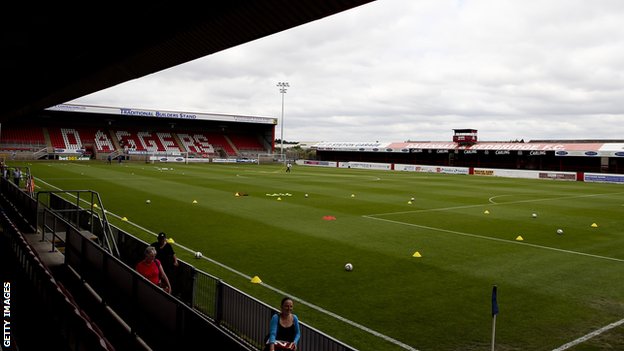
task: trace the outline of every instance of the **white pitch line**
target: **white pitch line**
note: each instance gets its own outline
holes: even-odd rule
[[[592,338],[612,329],[624,324],[624,319],[615,322],[610,324],[606,326],[594,331],[579,338],[563,345],[553,350],[554,351],[563,351],[582,343]]]
[[[263,282],[261,285],[282,295],[291,297],[296,301],[302,304],[361,330],[398,346],[406,350],[413,351],[420,351],[404,343],[351,320],[297,297]],[[208,257],[202,256],[202,258],[229,271],[234,273],[250,281],[251,277],[235,269]],[[131,221],[124,221],[156,237],[158,234]],[[191,253],[197,252],[178,243],[173,244]],[[36,177],[35,179],[51,187],[62,191],[63,190]],[[109,214],[121,220],[121,217],[109,211],[106,211],[107,216]],[[88,203],[88,201],[81,199],[82,202]],[[69,194],[67,194],[74,197],[76,196]]]
[[[493,204],[498,204],[497,202],[493,201],[496,197],[497,198],[507,196],[514,196],[510,194],[506,195],[501,195],[493,196],[488,199],[488,203],[489,202]]]
[[[449,207],[404,211],[381,213],[365,215],[363,216],[368,217],[388,216],[398,214],[417,213],[421,213],[441,211],[470,208],[486,206],[491,206],[524,203],[538,202],[556,200],[561,200],[579,198],[592,197],[624,194],[624,192],[617,192],[613,193],[608,193],[594,194],[582,195],[566,196],[549,198],[533,199],[521,200],[505,202],[493,203],[492,202],[480,204],[466,205]]]
[[[578,255],[620,262],[624,262],[624,259],[620,259],[616,258],[591,254],[580,252],[533,244],[513,240],[503,239],[468,233],[445,229],[432,227],[410,223],[391,220],[363,215],[362,217],[374,220],[382,221],[396,224],[410,226],[430,230],[476,238],[513,244],[526,246],[565,253]]]

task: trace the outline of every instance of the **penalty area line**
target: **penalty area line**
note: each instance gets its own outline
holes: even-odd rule
[[[283,296],[289,296],[299,303],[354,327],[409,351],[420,351],[404,343],[372,329],[334,313],[321,307],[304,300],[263,282],[261,285]],[[246,279],[250,281],[251,277],[237,270],[222,263],[202,255],[201,259],[204,259],[212,263]],[[156,237],[158,234],[131,221],[124,221]],[[176,242],[175,245],[189,252],[194,254],[195,251]],[[63,190],[36,177],[37,181],[62,191]],[[121,219],[121,216],[107,210],[105,214]],[[81,198],[82,202],[89,204],[89,202]],[[68,193],[69,196],[75,197],[74,195]]]

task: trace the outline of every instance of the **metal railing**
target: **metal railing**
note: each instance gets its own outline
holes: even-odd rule
[[[92,323],[62,286],[58,284],[49,271],[42,263],[32,250],[20,231],[13,223],[4,211],[0,211],[0,224],[3,229],[0,241],[7,244],[6,248],[13,252],[17,266],[34,291],[37,291],[41,299],[31,303],[31,307],[42,306],[43,310],[38,311],[45,313],[46,318],[54,321],[54,330],[58,332],[57,336],[64,340],[63,344],[67,350],[114,350],[111,344],[94,327]],[[59,341],[55,340],[48,344],[49,348],[58,345]],[[24,287],[20,287],[20,292],[25,296]]]
[[[44,238],[46,233],[52,232],[53,238],[57,238],[55,230],[56,222],[49,212],[59,213],[63,218],[75,226],[90,231],[88,232],[96,236],[102,246],[109,252],[119,258],[119,249],[106,215],[101,199],[98,193],[90,190],[64,190],[62,191],[40,191],[36,193],[37,204],[43,204],[39,208],[39,213],[37,227],[41,229]],[[82,201],[89,205],[88,209],[84,209],[80,206]],[[76,202],[72,203],[68,199],[61,197],[63,196],[72,198]],[[48,226],[45,220],[53,222],[53,227]],[[86,220],[86,227],[85,223],[81,223],[81,219]],[[87,212],[88,216],[80,215]]]
[[[110,306],[115,306],[118,313],[135,331],[143,333],[143,337],[151,345],[160,345],[178,348],[180,343],[197,338],[192,332],[200,328],[203,334],[215,326],[245,342],[237,344],[243,349],[250,346],[261,349],[269,332],[269,323],[271,316],[279,311],[213,276],[181,260],[173,278],[173,296],[166,293],[139,275],[133,268],[141,258],[147,243],[111,225],[110,240],[118,244],[119,256],[114,256],[85,234],[91,230],[98,231],[91,226],[96,218],[92,206],[89,210],[80,208],[80,200],[74,201],[58,196],[57,192],[48,192],[53,200],[38,203],[39,207],[34,209],[23,201],[35,202],[29,197],[23,198],[13,194],[15,206],[25,212],[41,213],[40,230],[45,226],[48,232],[64,228],[66,237],[65,248],[66,262],[87,281]],[[301,336],[297,350],[310,351],[352,351],[357,350],[300,321]],[[155,320],[169,333],[151,331],[143,326]],[[171,344],[172,339],[178,341],[176,345]],[[49,206],[55,210],[43,210]],[[52,223],[50,217],[56,218]]]

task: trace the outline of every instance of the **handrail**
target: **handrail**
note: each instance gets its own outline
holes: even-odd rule
[[[120,254],[115,256],[102,245],[97,245],[82,234],[80,229],[93,222],[100,212],[105,214],[98,195],[93,191],[91,203],[100,203],[100,209],[95,213],[93,204],[88,211],[80,207],[80,194],[88,191],[58,191],[37,193],[37,201],[45,194],[50,194],[48,201],[54,211],[46,212],[66,223],[66,263],[69,264],[105,298],[115,300],[123,306],[121,310],[123,314],[130,313],[129,324],[136,325],[137,318],[144,318],[139,313],[156,313],[153,311],[143,310],[138,306],[148,307],[143,304],[138,304],[138,300],[128,305],[122,296],[124,284],[128,284],[128,277],[138,276],[132,267],[137,262],[147,243],[113,226],[108,235],[113,243],[123,243]],[[197,270],[191,265],[181,260],[176,275],[179,285],[173,289],[181,290],[174,296],[167,295],[166,301],[178,301],[180,305],[189,306],[193,311],[198,312],[231,334],[257,347],[261,347],[268,330],[268,321],[276,309],[202,271]],[[298,347],[303,350],[317,350],[320,344],[324,351],[350,351],[357,350],[301,322],[302,334]],[[76,198],[75,204],[60,195],[67,194]],[[64,203],[52,203],[53,198]],[[125,268],[121,268],[120,262],[124,262]],[[160,289],[153,285],[150,289]],[[137,291],[133,288],[125,291]],[[77,216],[70,216],[74,211]],[[100,248],[101,252],[96,251],[96,247]]]
[[[86,210],[81,207],[81,194],[86,193],[90,195],[90,200],[84,200],[90,205],[88,210],[91,218],[90,222],[90,232],[94,234],[94,227],[96,220],[100,225],[102,229],[102,237],[100,239],[104,248],[116,257],[120,256],[118,245],[113,235],[101,198],[97,192],[89,190],[61,190],[57,191],[37,191],[36,196],[37,204],[41,204],[45,203],[41,199],[44,194],[59,194],[66,195],[76,198],[75,208],[54,208],[51,203],[53,201],[51,196],[48,196],[48,201],[47,208],[57,212],[63,212],[76,213],[73,222],[79,228],[79,212]]]

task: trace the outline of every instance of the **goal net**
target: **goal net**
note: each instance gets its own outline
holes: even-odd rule
[[[281,154],[258,154],[257,161],[258,164],[274,164],[279,163],[283,164],[287,161],[285,155]]]

